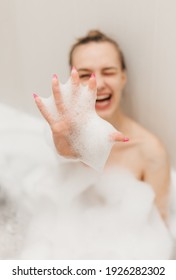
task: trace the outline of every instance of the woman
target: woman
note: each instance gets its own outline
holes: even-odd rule
[[[169,176],[170,172],[168,156],[160,141],[153,135],[130,118],[124,114],[120,106],[120,102],[127,79],[126,72],[126,67],[123,55],[117,43],[112,39],[99,31],[93,30],[88,33],[85,37],[79,39],[73,46],[70,53],[70,67],[75,66],[72,68],[71,77],[73,82],[76,86],[80,84],[88,84],[89,89],[95,89],[97,86],[97,95],[95,107],[97,114],[102,118],[111,124],[122,133],[117,133],[112,136],[118,143],[114,144],[106,164],[105,168],[113,166],[121,167],[130,170],[137,179],[148,183],[152,186],[156,196],[156,203],[161,215],[165,220],[167,217],[167,200],[169,184]],[[73,148],[67,137],[71,124],[67,120],[57,123],[54,121],[41,100],[37,95],[34,95],[37,105],[44,117],[49,123],[52,131],[54,143],[59,154],[67,157],[74,158],[78,156]],[[59,82],[55,74],[52,81],[53,94],[58,110],[62,110],[63,106],[62,101],[59,96]],[[125,135],[129,136],[129,140]]]

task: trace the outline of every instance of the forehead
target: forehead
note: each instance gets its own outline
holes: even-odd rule
[[[93,42],[83,45],[77,46],[73,53],[72,59],[72,63],[77,69],[80,68],[88,68],[92,69],[93,68],[97,68],[101,67],[101,68],[105,67],[120,66],[120,62],[119,55],[117,50],[113,44],[108,42]]]

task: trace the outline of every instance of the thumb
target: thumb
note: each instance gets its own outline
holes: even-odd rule
[[[129,140],[129,138],[127,137],[122,133],[118,131],[115,132],[111,134],[110,135],[110,140],[116,142],[128,142]]]

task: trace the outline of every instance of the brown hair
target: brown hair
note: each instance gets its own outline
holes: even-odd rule
[[[76,48],[77,47],[81,45],[87,44],[91,42],[108,42],[114,45],[119,55],[120,60],[121,64],[122,70],[126,70],[126,66],[124,56],[119,46],[116,41],[106,35],[98,30],[90,30],[87,34],[86,36],[82,37],[77,39],[76,43],[72,45],[69,55],[69,63],[71,67],[72,65],[72,59],[73,53]]]

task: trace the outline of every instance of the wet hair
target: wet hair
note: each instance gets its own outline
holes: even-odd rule
[[[93,42],[101,43],[102,42],[108,42],[114,45],[115,49],[116,49],[119,56],[120,61],[122,70],[126,70],[126,66],[124,56],[117,42],[113,39],[98,30],[90,30],[87,34],[86,36],[82,37],[77,39],[76,43],[72,45],[69,55],[69,63],[71,67],[72,65],[72,59],[74,50],[78,47],[78,46],[87,44]]]

